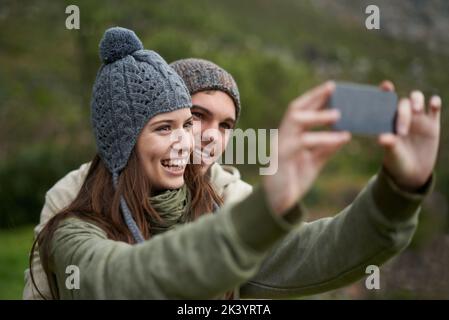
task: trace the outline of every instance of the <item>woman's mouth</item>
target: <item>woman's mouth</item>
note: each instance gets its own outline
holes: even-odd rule
[[[161,164],[168,173],[175,175],[181,175],[184,173],[186,166],[188,162],[188,158],[181,158],[179,159],[169,159],[161,160]]]

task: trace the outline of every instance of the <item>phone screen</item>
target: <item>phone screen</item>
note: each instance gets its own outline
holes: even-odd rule
[[[329,107],[338,109],[341,113],[341,119],[333,125],[336,130],[343,130],[362,135],[377,135],[381,133],[395,133],[395,119],[398,99],[396,93],[392,92],[384,91],[375,86],[358,84],[343,82],[336,83],[336,89],[330,98],[328,104]]]

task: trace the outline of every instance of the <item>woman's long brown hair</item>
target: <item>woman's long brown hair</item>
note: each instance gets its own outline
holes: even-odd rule
[[[151,190],[151,183],[147,178],[141,166],[134,148],[126,165],[119,177],[117,188],[113,186],[112,176],[99,156],[94,157],[87,175],[78,194],[72,203],[61,212],[57,214],[49,221],[38,235],[32,246],[29,263],[31,278],[33,285],[42,297],[46,298],[37,287],[33,274],[32,261],[34,251],[38,245],[43,268],[48,278],[53,277],[49,268],[49,256],[51,239],[60,222],[69,216],[73,216],[92,223],[104,230],[109,239],[126,242],[131,244],[135,242],[133,237],[123,219],[120,209],[120,195],[123,195],[144,238],[148,240],[151,236],[151,227],[145,217],[146,213],[160,220],[159,214],[150,206],[149,197]],[[222,199],[216,193],[205,175],[201,174],[199,165],[188,164],[184,175],[186,184],[191,194],[191,202],[188,220],[195,220],[201,215],[213,212],[215,204],[222,205]],[[58,293],[50,286],[53,300],[59,297]]]

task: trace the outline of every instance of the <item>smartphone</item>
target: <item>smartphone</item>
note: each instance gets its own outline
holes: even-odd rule
[[[337,82],[335,91],[328,101],[328,107],[338,109],[341,114],[341,118],[333,126],[335,130],[349,131],[355,134],[372,136],[384,133],[395,133],[395,122],[398,99],[396,93],[392,92],[384,91],[375,86],[351,83],[347,82]]]

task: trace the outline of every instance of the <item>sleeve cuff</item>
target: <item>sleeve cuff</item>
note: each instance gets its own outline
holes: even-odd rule
[[[425,197],[432,192],[435,184],[435,174],[433,173],[427,182],[419,189],[415,192],[406,191],[402,189],[396,184],[383,167],[382,168],[374,182],[373,191],[373,197],[376,204],[380,210],[388,218],[392,220],[405,220],[413,216]]]
[[[242,202],[235,206],[231,213],[232,221],[241,240],[254,250],[259,252],[267,249],[279,239],[293,229],[303,220],[305,212],[303,207],[299,204],[292,208],[282,217],[273,212],[268,203],[263,188],[259,186],[255,188],[252,194]]]
[[[304,221],[307,219],[308,213],[306,208],[302,203],[298,201],[295,206],[288,210],[281,218],[282,220],[291,225],[295,226]]]

